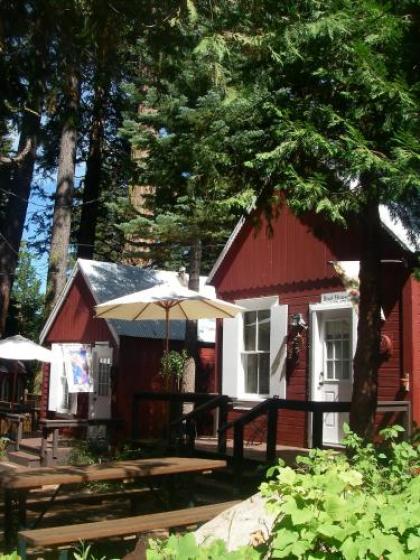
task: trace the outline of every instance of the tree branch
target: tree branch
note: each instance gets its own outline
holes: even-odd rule
[[[9,157],[0,155],[0,165],[17,165],[21,164],[29,153],[31,152],[33,143],[31,138],[28,138],[23,149],[19,153],[13,157]]]

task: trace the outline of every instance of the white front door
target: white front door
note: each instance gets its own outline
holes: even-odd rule
[[[353,374],[353,362],[356,334],[356,316],[351,304],[343,304],[339,307],[321,304],[311,307],[311,329],[312,399],[316,401],[326,401],[337,402],[350,401],[352,396]],[[325,413],[324,417],[323,432],[323,444],[328,445],[335,445],[340,443],[344,437],[343,428],[344,422],[348,422],[348,413]]]
[[[92,349],[92,366],[94,385],[93,392],[89,394],[89,419],[107,419],[111,418],[111,374],[113,349],[106,343],[97,343]],[[106,431],[105,426],[91,426],[89,429],[89,437],[105,437]]]

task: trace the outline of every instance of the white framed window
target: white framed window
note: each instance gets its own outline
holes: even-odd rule
[[[244,349],[242,353],[242,359],[244,371],[244,394],[269,395],[270,389],[270,327],[271,313],[270,309],[261,309],[263,310],[248,311],[244,313],[243,322]]]
[[[286,393],[287,319],[288,305],[279,305],[277,296],[238,300],[234,302],[245,308],[245,312],[232,319],[224,319],[223,325],[222,392],[241,401],[257,401],[275,395],[285,399]]]
[[[97,365],[98,369],[96,381],[97,384],[95,390],[98,396],[108,397],[110,395],[111,385],[111,375],[112,359],[109,357],[99,357]]]

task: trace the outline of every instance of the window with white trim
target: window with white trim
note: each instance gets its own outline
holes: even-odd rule
[[[271,314],[270,309],[264,309],[262,310],[248,311],[244,313],[243,324],[243,346],[242,359],[245,377],[244,382],[245,394],[268,395],[270,392],[270,322]]]
[[[324,353],[324,368],[326,380],[333,381],[349,380],[351,377],[352,366],[351,349],[351,328],[350,321],[345,319],[325,320]]]
[[[96,392],[98,396],[102,396],[106,397],[109,396],[111,387],[111,371],[112,363],[111,358],[107,357],[102,357],[98,359],[97,381]]]

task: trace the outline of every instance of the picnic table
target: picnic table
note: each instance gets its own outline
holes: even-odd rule
[[[13,522],[15,515],[15,504],[17,504],[19,526],[23,528],[26,524],[26,501],[29,491],[48,485],[58,485],[52,499],[51,504],[62,486],[101,481],[131,481],[142,479],[150,486],[157,477],[168,477],[172,478],[177,475],[184,475],[190,473],[201,473],[226,467],[226,461],[210,459],[178,457],[164,457],[162,458],[119,461],[83,466],[63,466],[21,470],[1,475],[1,484],[4,494],[4,531],[6,543],[10,543],[13,530]]]

